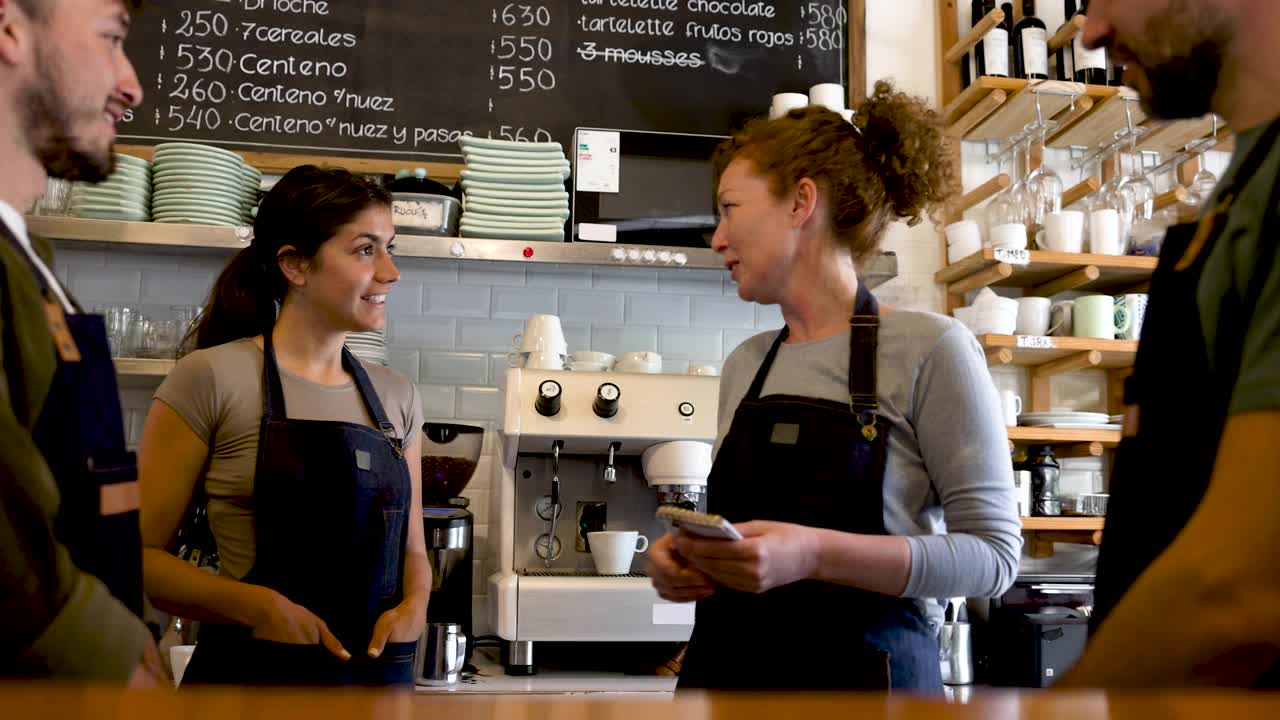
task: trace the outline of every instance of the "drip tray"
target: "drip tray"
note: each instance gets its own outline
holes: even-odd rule
[[[648,576],[643,573],[638,573],[634,572],[622,575],[602,575],[593,571],[568,569],[553,569],[535,570],[524,570],[519,572],[520,575],[526,577],[590,577],[613,578],[647,578]]]

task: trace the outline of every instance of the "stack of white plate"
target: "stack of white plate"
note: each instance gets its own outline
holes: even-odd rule
[[[154,221],[161,223],[220,225],[243,225],[252,223],[251,210],[257,204],[261,173],[248,166],[238,154],[218,147],[176,142],[156,145],[153,163],[154,192],[151,210]]]
[[[570,173],[570,165],[558,143],[528,143],[468,137],[458,139],[467,165],[461,174],[465,200],[459,228],[461,236],[531,240],[564,241],[564,223],[569,216],[568,195],[563,185]]]
[[[1061,429],[1098,429],[1109,430],[1120,429],[1119,425],[1111,424],[1109,415],[1105,413],[1099,413],[1072,411],[1051,411],[1053,412],[1025,413],[1019,415],[1019,424],[1024,426],[1037,427],[1047,427]]]
[[[369,332],[358,332],[348,333],[345,344],[348,349],[359,359],[372,363],[385,366],[387,362],[387,351],[385,337],[383,331],[373,331]]]
[[[147,161],[127,155],[115,154],[116,167],[107,180],[96,184],[74,183],[70,192],[70,215],[86,218],[128,221],[146,221],[150,219],[150,205],[152,194],[152,180],[151,165]]]

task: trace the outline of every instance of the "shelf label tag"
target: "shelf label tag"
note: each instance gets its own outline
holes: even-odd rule
[[[1015,265],[1028,265],[1030,262],[1030,251],[1023,249],[1018,249],[996,248],[993,253],[995,261]]]
[[[1016,347],[1023,349],[1056,349],[1056,343],[1053,338],[1045,336],[1032,336],[1018,335],[1016,338]]]

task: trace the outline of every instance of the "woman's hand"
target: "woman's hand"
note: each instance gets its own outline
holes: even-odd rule
[[[290,601],[277,591],[262,586],[251,586],[260,588],[261,594],[258,616],[251,625],[253,637],[263,640],[292,644],[321,644],[342,661],[350,660],[351,656],[320,618],[305,608]]]
[[[413,597],[406,597],[401,603],[383,613],[375,624],[370,644],[367,651],[369,657],[376,658],[380,656],[387,642],[417,642],[425,626],[427,603],[423,600]]]
[[[717,583],[736,590],[758,593],[816,576],[819,563],[820,543],[817,529],[799,525],[769,521],[754,521],[735,525],[744,538],[738,541],[699,538],[683,532],[675,538],[675,548],[697,571]]]
[[[660,597],[668,601],[680,603],[702,600],[714,594],[714,589],[706,576],[688,566],[688,562],[676,552],[673,535],[668,533],[651,545],[647,553],[646,571]]]

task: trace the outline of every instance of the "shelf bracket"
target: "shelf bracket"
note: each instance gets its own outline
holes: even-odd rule
[[[996,263],[996,264],[972,274],[949,285],[948,292],[954,294],[961,295],[970,291],[986,287],[1011,277],[1013,273],[1013,267],[1007,263]]]
[[[978,23],[974,24],[971,30],[967,33],[945,53],[944,58],[947,63],[957,63],[975,47],[990,30],[1004,21],[1005,13],[999,8],[995,8],[981,19]]]
[[[1032,379],[1045,379],[1050,377],[1084,369],[1095,368],[1101,364],[1103,357],[1101,352],[1097,350],[1090,350],[1071,355],[1031,368],[1030,373]]]
[[[1031,296],[1050,297],[1059,293],[1076,289],[1098,280],[1102,276],[1099,268],[1089,264],[1060,277],[1042,284],[1027,289],[1026,295]]]
[[[948,209],[948,215],[957,220],[963,217],[964,212],[972,208],[1012,185],[1012,179],[1008,173],[1000,173],[978,187],[955,200]]]
[[[963,138],[979,124],[992,114],[1007,101],[1008,95],[1004,90],[997,89],[990,92],[959,119],[947,128],[944,134],[954,138]]]
[[[1094,193],[1100,190],[1102,184],[1100,178],[1096,176],[1091,176],[1064,192],[1062,196],[1062,207],[1065,209]]]
[[[987,349],[986,356],[988,367],[1008,366],[1013,362],[1014,356],[1011,350],[1006,348]]]
[[[1100,457],[1105,453],[1105,447],[1103,443],[1095,441],[1096,442],[1072,444],[1058,447],[1055,454],[1060,458],[1077,458]]]

